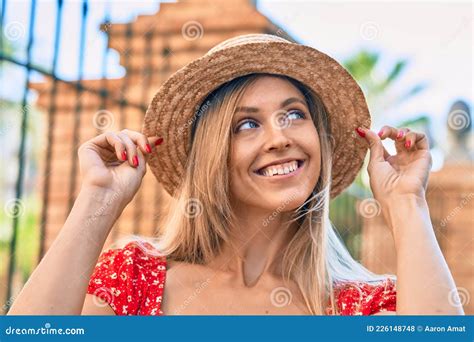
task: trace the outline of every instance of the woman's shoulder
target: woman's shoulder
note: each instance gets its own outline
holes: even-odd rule
[[[127,243],[124,247],[109,249],[102,253],[98,259],[97,266],[104,266],[103,269],[110,269],[115,267],[113,266],[132,266],[144,271],[151,270],[165,271],[166,267],[166,256],[159,251],[155,246],[148,242],[136,240]]]
[[[380,312],[389,311],[396,311],[396,280],[388,277],[377,282],[347,281],[338,281],[334,282],[334,296],[338,310],[341,315],[372,315]],[[328,314],[333,313],[329,306]]]
[[[151,243],[140,241],[131,241],[121,248],[109,249],[102,253],[99,258],[89,282],[87,293],[92,294],[106,301],[118,315],[142,315],[146,310],[148,314],[160,314],[160,305],[164,287],[167,259]]]

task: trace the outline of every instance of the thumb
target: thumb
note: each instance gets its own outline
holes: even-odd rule
[[[356,130],[360,137],[364,138],[368,142],[369,146],[370,154],[369,163],[376,162],[385,162],[384,155],[384,147],[380,138],[376,133],[370,130],[365,128],[360,127],[356,129]]]

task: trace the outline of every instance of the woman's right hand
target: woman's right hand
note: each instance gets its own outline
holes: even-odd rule
[[[125,129],[119,132],[106,132],[95,137],[87,141],[80,146],[78,150],[78,154],[82,179],[82,187],[97,189],[108,191],[113,191],[118,193],[125,206],[131,201],[138,190],[141,183],[142,179],[146,172],[146,156],[154,152],[153,149],[163,141],[158,137],[147,137],[139,132]]]

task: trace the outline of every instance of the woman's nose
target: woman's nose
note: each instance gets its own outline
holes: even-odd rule
[[[271,122],[265,126],[265,140],[266,138],[265,147],[265,151],[278,150],[288,148],[291,144],[291,140],[287,133],[287,129],[291,123],[287,118],[286,115],[272,115]]]

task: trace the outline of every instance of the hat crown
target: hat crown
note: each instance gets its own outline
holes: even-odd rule
[[[220,43],[209,50],[206,55],[212,54],[218,51],[224,50],[224,49],[242,45],[252,43],[266,43],[275,42],[292,43],[285,39],[278,36],[267,34],[245,34],[247,35],[242,35],[228,39]]]

